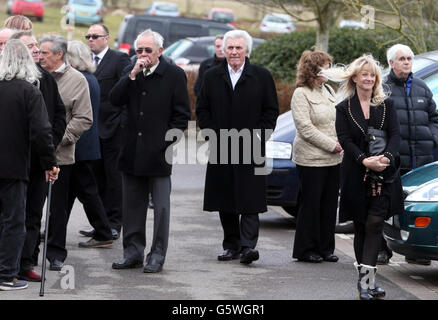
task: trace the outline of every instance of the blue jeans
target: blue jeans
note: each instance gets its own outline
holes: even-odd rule
[[[0,266],[0,281],[11,281],[18,275],[19,269],[20,258],[25,238],[25,224],[26,210],[25,212],[27,183],[21,180],[0,179]]]

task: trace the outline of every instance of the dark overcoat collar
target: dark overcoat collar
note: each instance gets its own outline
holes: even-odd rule
[[[101,61],[98,65],[94,73],[94,75],[97,77],[105,68],[107,64],[108,66],[111,62],[111,57],[112,57],[114,53],[113,52],[109,47],[108,50],[104,56]]]

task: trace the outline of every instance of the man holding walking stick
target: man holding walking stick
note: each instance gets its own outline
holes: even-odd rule
[[[56,166],[55,150],[52,142],[51,127],[42,95],[33,83],[38,81],[39,74],[28,48],[19,40],[14,39],[8,41],[2,52],[2,58],[0,62],[0,92],[7,92],[0,101],[0,147],[2,151],[0,157],[0,290],[17,290],[27,288],[27,283],[17,279],[20,258],[25,236],[25,206],[27,183],[29,178],[30,156],[30,146],[34,147],[40,158],[40,163],[46,171],[46,180],[55,181],[59,175]]]

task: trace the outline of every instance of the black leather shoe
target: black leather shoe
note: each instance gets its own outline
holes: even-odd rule
[[[323,255],[323,261],[330,262],[337,262],[339,260],[338,256],[337,256],[333,254],[329,254],[327,255]]]
[[[143,262],[138,260],[124,259],[119,263],[116,263],[116,262],[112,264],[112,268],[115,269],[128,269],[139,268],[143,267]]]
[[[314,263],[321,263],[323,260],[323,258],[319,255],[315,253],[308,253],[303,256],[304,257],[297,259],[300,261]]]
[[[163,265],[164,264],[158,263],[155,259],[151,259],[146,265],[143,270],[144,273],[158,273],[162,271]]]
[[[390,257],[388,254],[386,250],[383,250],[378,252],[377,264],[382,265],[387,265],[389,263]]]
[[[229,261],[234,259],[238,259],[240,256],[239,252],[234,250],[228,249],[226,249],[223,253],[223,254],[218,256],[218,260],[221,261]]]
[[[61,270],[63,266],[64,265],[62,261],[55,259],[52,261],[50,261],[50,263],[49,270],[54,271],[61,271]]]
[[[94,237],[95,233],[95,230],[93,229],[89,229],[91,230],[80,230],[79,233],[84,236],[89,237]]]
[[[259,259],[259,252],[256,250],[251,248],[247,248],[245,249],[244,249],[241,255],[240,262],[241,263],[245,264],[249,264]]]
[[[120,236],[120,233],[115,229],[111,229],[112,234],[112,238],[113,240],[117,240]]]

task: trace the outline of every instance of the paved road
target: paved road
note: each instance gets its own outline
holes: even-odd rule
[[[79,249],[76,243],[88,239],[78,235],[78,230],[89,226],[80,203],[75,204],[68,228],[67,245],[68,253],[66,273],[48,271],[47,276],[45,297],[39,298],[39,283],[30,283],[28,290],[12,292],[0,292],[0,300],[16,299],[73,300],[79,299],[164,300],[351,300],[357,299],[356,288],[357,277],[353,266],[352,235],[336,235],[336,253],[341,259],[336,263],[309,264],[295,261],[291,257],[294,233],[293,220],[278,207],[270,207],[268,212],[261,215],[261,227],[258,245],[260,260],[248,266],[240,264],[238,260],[230,262],[219,262],[216,258],[222,251],[221,245],[222,233],[218,214],[202,212],[203,188],[205,165],[175,165],[172,183],[171,208],[171,233],[167,258],[162,274],[144,274],[141,269],[129,270],[111,270],[111,263],[122,259],[122,244],[120,239],[115,242],[112,248],[98,249]],[[438,299],[438,271],[436,262],[430,267],[406,265],[401,256],[395,255],[390,266],[384,266],[379,269],[378,281],[387,292],[387,300]],[[152,215],[150,211],[147,223],[147,246],[151,244]]]

